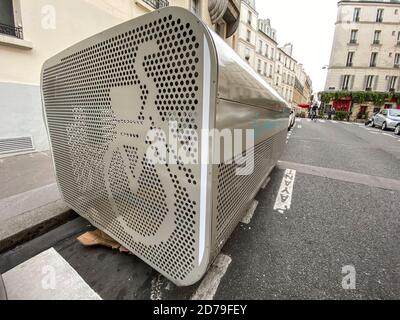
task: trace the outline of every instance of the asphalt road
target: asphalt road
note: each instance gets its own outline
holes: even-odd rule
[[[229,258],[230,263],[224,270],[213,299],[398,299],[400,292],[400,191],[398,187],[400,178],[400,138],[392,133],[354,124],[336,123],[327,121],[315,123],[300,119],[290,134],[286,150],[282,158],[282,163],[273,171],[269,185],[257,195],[258,206],[249,224],[240,224],[222,251],[222,255]],[[189,299],[199,291],[203,283],[187,288],[178,288],[135,257],[118,253],[102,248],[85,248],[77,243],[76,236],[91,228],[83,219],[78,219],[22,246],[0,257],[0,272],[4,273],[32,256],[52,247],[67,261],[90,287],[103,299]],[[295,167],[299,164],[307,165],[310,170],[296,170],[295,174],[290,209],[280,212],[274,209],[286,168]],[[343,279],[342,269],[351,265],[355,272],[355,290],[345,290],[342,285]],[[356,182],[348,182],[345,177],[354,173]],[[375,177],[386,178],[379,180],[381,184],[377,187]],[[327,169],[334,169],[327,179]]]

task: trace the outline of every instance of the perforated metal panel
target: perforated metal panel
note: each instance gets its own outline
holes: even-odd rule
[[[198,19],[186,11],[175,8],[155,12],[111,29],[71,48],[48,61],[43,68],[42,87],[45,109],[59,185],[66,202],[79,213],[104,230],[165,275],[178,284],[191,284],[200,278],[208,262],[205,255],[200,256],[200,187],[201,165],[182,165],[176,154],[177,165],[154,165],[147,157],[146,152],[149,147],[158,152],[147,137],[149,130],[158,129],[168,132],[168,124],[172,121],[177,122],[173,132],[179,139],[187,152],[194,154],[193,136],[201,137],[200,130],[203,126],[203,72],[211,73],[212,64],[204,65],[204,57],[216,64],[216,56],[212,52],[208,31]],[[174,151],[164,137],[158,137],[168,151]]]
[[[186,10],[178,8],[166,8],[138,18],[103,32],[68,49],[47,61],[42,69],[42,91],[45,115],[50,137],[59,188],[66,203],[78,213],[125,246],[135,254],[178,285],[190,285],[200,280],[221,247],[217,242],[224,243],[233,230],[251,195],[257,191],[257,186],[251,177],[242,179],[232,176],[232,167],[203,163],[212,158],[212,142],[202,138],[202,129],[213,129],[226,115],[217,114],[216,104],[223,106],[225,101],[216,97],[220,80],[229,78],[229,73],[234,71],[236,77],[241,68],[217,59],[222,57],[216,50],[226,50],[217,43],[216,36],[197,17]],[[257,163],[255,175],[265,173],[276,160],[270,150],[275,142],[268,140],[249,152],[248,156],[255,154]],[[153,140],[148,134],[154,128],[176,137],[185,154],[194,161],[186,165],[167,137],[159,132]],[[273,103],[274,112],[279,113],[274,122],[287,126],[287,116],[282,110],[282,102],[269,93],[263,96],[267,105]],[[148,150],[159,160],[168,164],[155,164],[150,160]],[[246,78],[255,83],[260,80],[250,73]],[[252,114],[254,108],[250,103],[244,108]],[[257,90],[265,93],[266,88],[263,83]],[[218,207],[213,199],[218,192]],[[163,154],[162,149],[167,150],[167,156]],[[236,54],[230,49],[228,55]],[[169,158],[177,161],[173,165]],[[229,125],[235,129],[235,122]],[[242,189],[235,188],[239,183]]]
[[[254,171],[249,175],[237,175],[236,171],[238,167],[237,163],[227,164],[220,164],[218,167],[218,180],[216,210],[216,218],[217,222],[216,226],[217,234],[216,242],[221,249],[237,225],[241,220],[249,205],[249,203],[254,197],[262,184],[275,165],[281,155],[282,147],[286,140],[287,130],[285,130],[263,141],[254,147],[254,149],[248,150],[242,155],[243,159],[254,157]]]

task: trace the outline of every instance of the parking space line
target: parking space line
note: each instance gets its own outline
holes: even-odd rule
[[[169,281],[160,274],[158,274],[153,280],[152,278],[151,286],[151,290],[150,299],[155,301],[162,300],[162,290],[161,292],[162,287],[166,281]]]
[[[3,276],[9,300],[101,300],[101,297],[89,286],[69,263],[53,248],[51,248],[28,260],[7,272]]]
[[[338,122],[333,120],[331,122],[335,124],[338,124]]]
[[[218,289],[220,282],[224,276],[232,260],[228,255],[220,254],[216,259],[210,268],[210,269],[206,275],[203,279],[200,285],[190,300],[213,300],[214,297]]]
[[[322,123],[326,123],[326,121],[324,120],[317,120]]]
[[[296,171],[297,170],[287,169],[284,174],[282,181],[276,200],[274,207],[274,210],[279,212],[283,214],[285,211],[290,210],[291,206],[293,190],[294,183],[295,181]]]
[[[301,173],[316,176],[352,183],[359,184],[382,189],[387,190],[400,191],[400,181],[392,179],[362,174],[346,171],[335,169],[325,168],[290,162],[280,161],[278,163],[278,168],[285,170],[289,168]]]
[[[396,138],[394,136],[387,133],[382,133],[382,135],[388,136],[392,138]]]

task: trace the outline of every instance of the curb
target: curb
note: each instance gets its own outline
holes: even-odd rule
[[[77,217],[77,214],[68,207],[65,204],[61,199],[46,205],[24,213],[2,222],[2,227],[0,231],[0,253],[3,253],[37,237]]]

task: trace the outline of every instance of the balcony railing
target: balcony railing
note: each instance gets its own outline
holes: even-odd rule
[[[20,39],[23,39],[23,28],[21,27],[16,27],[0,23],[0,34],[4,34],[10,36],[16,37]]]
[[[374,40],[373,43],[375,45],[379,45],[380,44],[380,40]]]
[[[169,1],[165,0],[141,0],[150,6],[155,9],[159,9],[170,6],[169,5]]]

